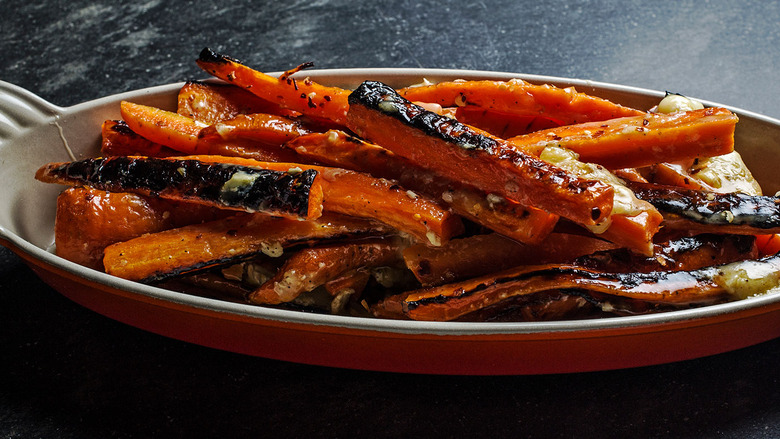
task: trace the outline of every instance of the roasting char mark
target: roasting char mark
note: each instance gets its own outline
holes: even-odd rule
[[[718,193],[694,190],[676,187],[630,182],[629,187],[633,190],[637,197],[650,203],[663,213],[675,215],[697,223],[723,226],[730,225],[734,226],[741,225],[754,227],[760,229],[770,229],[780,227],[780,198],[767,196],[756,196],[738,193]]]
[[[571,191],[577,193],[587,192],[592,186],[601,184],[593,181],[575,179],[563,170],[534,157],[506,147],[496,140],[481,134],[454,119],[428,111],[400,96],[392,87],[377,81],[365,81],[349,95],[348,101],[350,105],[360,105],[394,118],[405,124],[430,136],[436,137],[467,152],[482,151],[501,160],[506,160],[524,167],[535,174],[536,179],[549,181],[550,184],[567,187]],[[594,217],[599,217],[602,212],[594,212]]]
[[[69,181],[94,187],[101,190],[120,192],[140,192],[155,196],[168,193],[180,194],[181,198],[209,202],[229,208],[251,211],[282,212],[304,217],[308,214],[309,193],[318,171],[310,170],[294,173],[227,164],[212,164],[194,160],[169,160],[150,158],[112,157],[108,158],[87,159],[62,165],[48,171]],[[246,184],[233,185],[229,183],[238,173]]]

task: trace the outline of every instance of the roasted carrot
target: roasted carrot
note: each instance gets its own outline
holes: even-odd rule
[[[375,267],[400,264],[401,241],[394,239],[372,238],[367,240],[323,245],[301,250],[291,256],[280,269],[278,273],[249,295],[249,301],[258,304],[278,304],[292,301],[302,293],[311,291],[325,283],[360,267],[369,269]]]
[[[443,201],[456,213],[478,224],[522,242],[531,243],[539,242],[552,231],[557,221],[557,216],[532,207],[525,207],[496,195],[492,195],[468,186],[439,176],[377,145],[372,144],[338,130],[331,130],[326,133],[314,133],[302,136],[287,143],[286,147],[295,150],[299,156],[323,164],[367,172],[374,176],[396,180],[404,187]]]
[[[601,272],[572,265],[547,265],[523,266],[498,273],[446,285],[413,291],[390,297],[381,302],[374,311],[377,315],[403,317],[418,320],[443,321],[456,319],[506,300],[554,290],[577,290],[593,294],[606,295],[649,303],[683,307],[698,306],[743,298],[755,294],[760,294],[777,285],[777,279],[769,275],[765,282],[739,283],[739,273],[749,268],[762,273],[777,273],[780,269],[780,256],[776,255],[764,259],[744,261],[694,270],[673,272],[663,271],[640,273]]]
[[[267,113],[285,115],[290,115],[289,111],[281,109],[278,104],[262,99],[243,89],[229,84],[206,83],[194,81],[188,81],[179,91],[177,102],[177,113],[187,117],[209,125],[236,117],[240,114]]]
[[[412,245],[403,251],[404,260],[408,269],[412,271],[423,286],[435,286],[496,272],[520,265],[569,262],[578,257],[600,251],[616,248],[615,244],[589,236],[560,233],[552,233],[543,241],[536,245],[526,245],[518,243],[499,234],[475,235],[470,237],[455,239],[440,247],[434,248],[418,245]]]
[[[239,61],[206,48],[200,53],[197,64],[205,71],[219,78],[244,89],[261,98],[278,103],[283,108],[293,110],[309,116],[330,120],[342,125],[346,122],[346,114],[348,107],[347,98],[349,94],[348,90],[335,87],[327,87],[316,83],[308,78],[300,79],[293,78],[286,74],[276,78],[253,69],[244,65]]]
[[[36,178],[45,182],[75,185],[88,185],[102,190],[120,192],[131,192],[143,195],[153,195],[172,200],[186,200],[197,203],[229,209],[253,212],[257,211],[290,217],[317,218],[322,212],[322,179],[316,170],[304,170],[288,167],[283,169],[263,167],[261,162],[250,161],[246,166],[227,163],[210,163],[187,158],[110,157],[63,163],[51,163],[40,168],[36,174]]]
[[[324,210],[337,213],[365,218],[373,218],[397,229],[421,241],[436,246],[463,232],[464,227],[459,217],[426,196],[405,189],[393,181],[373,177],[367,174],[344,169],[304,164],[274,163],[269,162],[259,163],[249,159],[235,157],[207,156],[193,156],[192,158],[208,163],[222,163],[243,166],[260,166],[266,169],[286,172],[292,169],[303,171],[313,171],[322,176],[321,182],[325,194],[322,202]]]
[[[706,156],[716,156],[733,151],[735,127],[738,117],[725,108],[706,108],[706,109],[668,114],[652,113],[597,122],[590,122],[539,131],[509,139],[512,144],[525,151],[538,156],[542,150],[551,145],[568,149],[578,154],[580,161],[599,164],[609,169],[640,167],[662,162],[669,162]]]
[[[226,141],[238,139],[252,140],[267,145],[278,146],[301,135],[311,132],[294,120],[281,116],[263,113],[237,115],[233,118],[218,122],[203,129],[199,132],[198,137],[200,142],[219,141]]]
[[[744,234],[763,234],[780,233],[780,197],[760,196],[737,193],[719,193],[645,183],[630,182],[629,185],[637,197],[654,205],[664,215],[664,226],[669,228],[693,230],[700,232]]]
[[[557,121],[562,125],[605,120],[620,117],[642,115],[641,111],[616,104],[604,99],[578,92],[572,87],[562,89],[549,85],[535,85],[519,79],[514,79],[507,81],[454,81],[424,86],[407,87],[399,90],[399,94],[410,101],[438,103],[444,107],[457,106],[463,107],[472,105],[501,112],[530,116],[540,116]]]
[[[114,244],[106,248],[103,262],[107,273],[127,279],[148,282],[213,266],[236,262],[259,253],[274,257],[281,256],[285,248],[298,243],[334,237],[386,234],[389,230],[377,222],[331,214],[324,215],[317,220],[303,221],[270,216],[262,214],[242,214],[220,220],[178,228],[141,236],[127,241]]]
[[[497,111],[475,106],[466,106],[462,107],[457,107],[452,117],[463,123],[483,130],[497,137],[505,139],[545,129],[555,128],[561,125],[559,122],[540,116],[533,116],[513,114]]]
[[[174,155],[180,155],[181,153],[157,143],[151,141],[133,132],[124,121],[107,120],[102,124],[101,135],[101,154],[104,156],[121,156],[138,155],[156,157],[166,157]]]
[[[132,131],[151,141],[171,148],[186,154],[195,154],[207,152],[207,148],[198,143],[198,134],[206,125],[184,116],[157,108],[124,101],[120,104],[121,115]]]
[[[379,82],[366,81],[349,96],[348,126],[356,133],[438,174],[453,180],[463,180],[486,192],[502,196],[525,206],[533,206],[586,225],[596,224],[608,217],[612,209],[613,187],[597,181],[581,179],[522,151],[503,140],[481,133],[456,121],[425,110],[403,98],[391,88]]]
[[[761,187],[736,150],[730,153],[711,157],[698,157],[684,161],[659,163],[650,167],[644,171],[654,183],[683,187],[696,190],[703,190],[721,193],[738,192],[750,195],[762,195]]]
[[[115,192],[106,192],[87,187],[71,187],[62,192],[57,199],[57,210],[55,226],[55,242],[58,255],[74,262],[96,269],[103,269],[102,260],[105,247],[114,243],[131,239],[146,233],[152,233],[197,222],[214,220],[225,216],[227,212],[199,205],[171,202],[157,198],[149,198],[134,194]]]

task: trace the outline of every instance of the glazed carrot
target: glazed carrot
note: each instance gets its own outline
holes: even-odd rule
[[[463,232],[464,227],[459,217],[445,209],[429,198],[403,188],[393,181],[373,177],[367,174],[344,169],[294,163],[259,163],[249,159],[217,156],[193,156],[192,158],[208,163],[222,163],[243,166],[261,166],[266,169],[286,172],[292,169],[317,172],[321,177],[324,193],[323,210],[364,218],[373,218],[410,235],[420,241],[436,246]]]
[[[208,152],[198,142],[198,134],[206,125],[184,116],[157,108],[124,101],[120,105],[121,115],[132,131],[151,141],[171,148],[186,154],[194,154]]]
[[[123,156],[138,155],[156,157],[165,157],[182,154],[181,153],[157,143],[151,141],[133,132],[124,121],[107,120],[102,124],[101,135],[101,154],[104,156]]]
[[[617,248],[614,244],[589,236],[560,233],[552,233],[543,241],[536,245],[525,245],[518,243],[499,234],[477,235],[453,240],[441,247],[433,248],[417,244],[406,248],[403,252],[404,261],[408,269],[412,271],[423,286],[435,286],[496,272],[521,265],[551,263],[563,263],[572,261],[578,257],[600,251]]]
[[[582,179],[521,151],[508,142],[479,132],[456,121],[425,110],[401,97],[391,88],[378,82],[366,81],[349,96],[349,129],[415,163],[449,179],[468,182],[481,190],[507,198],[525,206],[533,206],[585,225],[597,224],[606,218],[612,210],[613,188],[599,181]]]
[[[323,164],[367,172],[374,176],[396,180],[404,187],[430,196],[435,199],[440,199],[456,213],[472,221],[517,240],[527,243],[539,242],[552,231],[559,217],[535,208],[522,206],[495,195],[491,195],[468,186],[439,176],[377,145],[372,144],[338,130],[331,130],[326,133],[314,133],[302,136],[286,144],[286,147],[294,150],[302,157]]]
[[[664,218],[664,227],[672,229],[694,230],[700,233],[706,232],[717,233],[746,234],[750,235],[780,233],[780,198],[769,196],[759,196],[740,193],[719,193],[645,183],[629,182],[629,187],[633,190],[637,197],[650,203],[662,213]]]
[[[454,81],[425,86],[408,87],[399,90],[399,94],[410,101],[438,103],[444,107],[457,106],[475,106],[507,113],[529,116],[540,116],[557,121],[560,125],[566,125],[591,121],[600,121],[620,117],[642,115],[641,111],[616,104],[604,99],[578,92],[572,87],[562,89],[551,85],[535,85],[519,79],[514,79],[507,81]]]
[[[263,113],[254,113],[252,114],[242,114],[226,120],[218,122],[200,130],[198,134],[198,142],[203,143],[211,143],[235,140],[249,140],[267,146],[279,146],[288,141],[300,136],[311,132],[298,122],[282,116]]]
[[[209,125],[236,117],[240,114],[267,113],[285,115],[290,115],[289,111],[281,109],[278,104],[260,98],[239,87],[227,84],[220,84],[189,81],[180,89],[177,100],[177,113],[187,117]]]
[[[651,180],[655,183],[683,187],[696,190],[703,190],[720,193],[738,192],[750,195],[762,195],[761,187],[736,150],[730,153],[711,157],[699,157],[688,160],[669,163],[660,163],[652,166],[646,172]]]
[[[457,107],[452,117],[463,123],[483,130],[497,137],[505,139],[545,129],[555,128],[561,125],[559,122],[540,116],[533,116],[513,114],[497,111],[475,106],[467,106],[463,107]]]
[[[341,88],[324,86],[316,83],[307,78],[303,79],[291,78],[287,73],[279,78],[270,76],[246,66],[234,59],[217,53],[205,47],[196,62],[203,70],[223,80],[247,90],[259,97],[276,103],[283,108],[293,110],[309,116],[330,120],[342,125],[346,122],[346,114],[348,107],[347,98],[350,91]]]
[[[240,214],[230,218],[148,234],[106,247],[103,262],[107,273],[127,279],[148,282],[213,266],[231,263],[261,253],[274,257],[281,256],[285,248],[299,243],[334,237],[385,234],[388,230],[376,222],[330,214],[324,215],[317,220],[303,221],[270,216],[262,214]]]
[[[324,245],[301,250],[290,257],[275,276],[267,281],[249,295],[249,300],[256,304],[278,304],[292,301],[302,293],[311,291],[327,282],[359,267],[370,268],[389,265],[396,265],[401,261],[400,253],[401,249],[399,240],[375,238],[367,240]]]
[[[216,163],[204,162],[192,157],[175,158],[111,157],[107,158],[89,159],[67,163],[51,163],[40,168],[36,174],[37,179],[44,182],[74,185],[88,185],[102,190],[118,192],[130,192],[181,201],[188,201],[228,209],[253,212],[258,211],[291,217],[316,218],[322,213],[322,179],[316,170],[303,170],[289,167],[282,169],[277,166],[263,166],[262,162],[249,161],[246,166],[227,163]]]
[[[57,199],[57,210],[55,226],[55,243],[58,256],[89,267],[102,270],[103,249],[110,244],[131,239],[146,233],[152,233],[197,222],[214,220],[225,216],[227,212],[194,204],[171,202],[157,198],[149,198],[134,194],[114,192],[106,192],[86,187],[71,187],[62,192]]]
[[[599,122],[592,122],[565,126],[536,132],[508,139],[512,144],[525,151],[537,155],[545,148],[552,145],[568,149],[578,154],[580,161],[599,164],[609,169],[615,169],[647,166],[657,163],[721,155],[733,151],[734,143],[733,139],[737,116],[723,108],[706,108],[706,109],[668,114],[651,113]]]
[[[460,282],[408,292],[387,298],[374,308],[374,314],[430,321],[445,321],[457,319],[508,299],[518,299],[547,291],[575,289],[590,294],[607,295],[661,305],[684,307],[707,305],[730,300],[741,299],[753,294],[760,294],[777,284],[776,279],[767,278],[766,282],[742,286],[738,283],[740,271],[748,269],[763,273],[777,273],[780,269],[780,256],[776,255],[768,258],[738,262],[688,271],[637,273],[603,272],[566,264],[562,265],[555,264],[523,266],[493,274]]]

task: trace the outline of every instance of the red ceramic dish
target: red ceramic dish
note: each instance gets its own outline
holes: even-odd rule
[[[105,119],[119,118],[119,101],[126,100],[173,109],[180,83],[115,95],[67,108],[57,107],[14,85],[0,83],[0,237],[0,242],[21,256],[41,278],[73,301],[111,318],[156,333],[193,343],[245,354],[318,365],[386,371],[443,374],[528,374],[591,371],[650,365],[695,358],[741,348],[780,336],[780,294],[771,294],[737,302],[660,314],[581,321],[514,323],[418,322],[322,315],[266,308],[192,296],[120,279],[68,262],[51,253],[56,196],[63,188],[34,181],[34,172],[43,163],[93,156],[99,149],[100,125]],[[434,81],[453,79],[522,79],[576,88],[635,108],[649,108],[658,102],[664,93],[608,84],[558,78],[490,72],[407,69],[307,70],[306,75],[325,84],[353,87],[365,79],[380,80],[399,87],[420,82],[424,78]],[[736,135],[736,146],[768,194],[780,189],[774,140],[780,137],[780,121],[733,108],[740,118]]]

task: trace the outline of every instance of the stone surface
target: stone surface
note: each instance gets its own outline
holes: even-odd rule
[[[553,376],[507,377],[435,377],[330,369],[241,356],[171,340],[111,321],[69,301],[44,284],[11,253],[0,248],[0,436],[9,438],[198,437],[353,437],[466,436],[561,437],[690,437],[757,438],[780,437],[780,389],[777,370],[780,340],[716,356],[686,362],[628,370]],[[780,117],[778,70],[780,66],[780,8],[776,2],[679,1],[675,2],[605,1],[552,1],[548,2],[368,1],[204,2],[71,2],[5,0],[0,18],[0,79],[22,86],[56,104],[66,106],[114,93],[205,76],[193,63],[201,48],[209,46],[267,71],[283,70],[308,60],[320,67],[415,67],[496,70],[582,78],[673,91]]]

